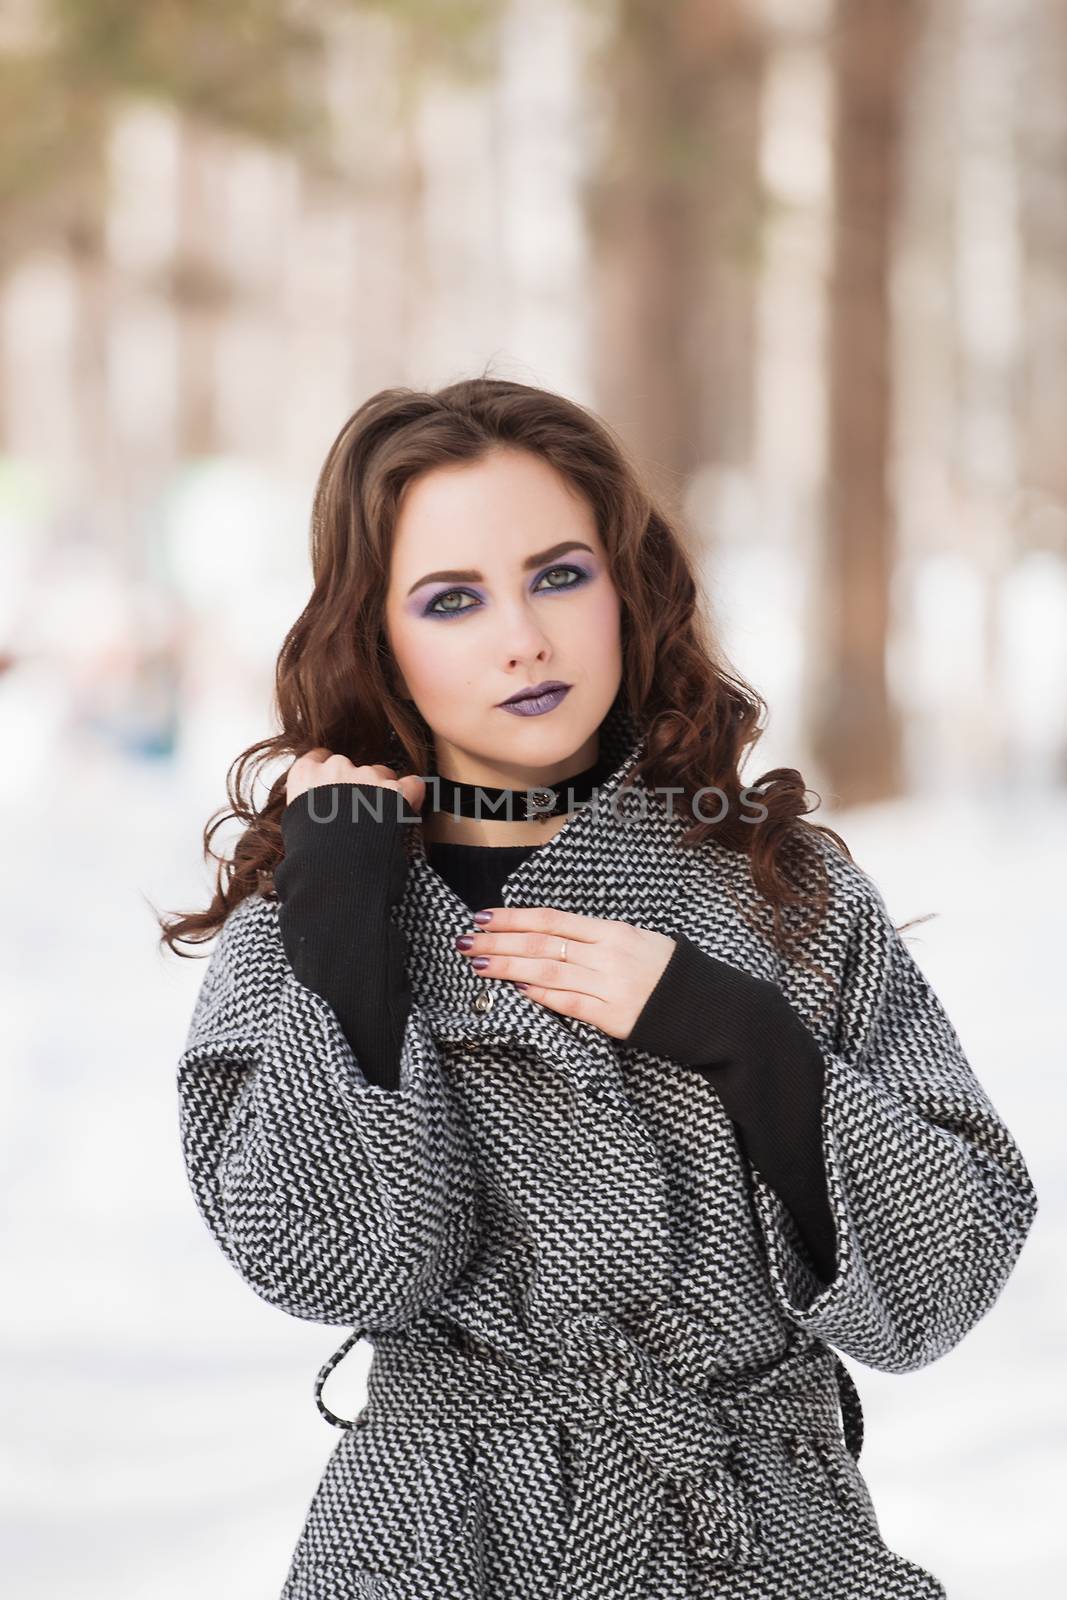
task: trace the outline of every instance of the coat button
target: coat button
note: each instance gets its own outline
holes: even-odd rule
[[[474,1010],[482,1014],[488,1012],[491,1008],[494,1002],[494,996],[491,990],[487,988],[483,988],[474,999],[473,1004]]]

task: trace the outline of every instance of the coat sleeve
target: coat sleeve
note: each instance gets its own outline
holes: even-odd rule
[[[184,1162],[198,1209],[228,1260],[259,1296],[294,1316],[323,1323],[389,1330],[410,1322],[460,1275],[474,1246],[474,1178],[462,1122],[422,1008],[412,1005],[402,1044],[398,1089],[368,1084],[329,1004],[297,979],[286,958],[278,929],[279,903],[254,894],[239,903],[225,920],[202,981],[178,1070],[179,1121]]]
[[[1021,1152],[976,1078],[945,1010],[894,926],[876,885],[862,873],[841,979],[834,1048],[824,1049],[823,1148],[836,1235],[836,1269],[828,1285],[816,1278],[784,1207],[762,1175],[756,1174],[754,1197],[775,1295],[788,1318],[861,1363],[890,1372],[914,1371],[951,1350],[991,1307],[1007,1281],[1036,1214],[1037,1198]]]
[[[820,1276],[828,1282],[835,1270],[834,1224],[827,1193],[822,1141],[821,1111],[824,1089],[824,1065],[819,1045],[774,982],[757,977],[701,950],[683,933],[678,932],[674,951],[625,1041],[626,1047],[648,1050],[691,1067],[714,1088],[733,1123],[738,1142],[750,1165],[758,1168],[785,1205]]]

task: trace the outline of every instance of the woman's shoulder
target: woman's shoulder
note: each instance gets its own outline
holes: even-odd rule
[[[804,894],[825,898],[819,936],[828,953],[837,945],[843,952],[861,923],[886,929],[891,925],[884,895],[871,874],[827,834],[814,827],[803,826],[802,854],[791,857],[791,877]],[[744,906],[765,922],[770,914],[770,905],[755,879],[752,858],[747,850],[731,848],[712,836],[690,850],[693,889],[711,902],[725,890],[736,907]],[[800,925],[811,917],[811,904],[807,901],[795,907],[786,905],[781,912],[787,923],[795,917]]]
[[[252,891],[239,900],[228,913],[222,925],[222,930],[228,930],[232,933],[249,931],[254,927],[267,925],[271,922],[277,922],[280,903],[270,876],[266,875],[261,880],[261,887]]]
[[[832,837],[816,827],[805,828],[806,842],[814,850],[825,869],[829,886],[843,901],[858,906],[885,905],[883,893],[870,873]]]
[[[227,914],[217,934],[209,965],[209,973],[231,979],[235,973],[256,973],[277,983],[285,976],[285,961],[279,926],[281,903],[276,896],[254,889],[237,902]]]
[[[800,824],[798,832],[799,853],[793,853],[791,859],[800,863],[802,873],[810,874],[812,860],[816,861],[825,869],[826,879],[831,887],[847,898],[862,899],[872,896],[880,898],[880,891],[868,872],[830,836],[819,828],[808,824]],[[726,871],[737,878],[752,877],[751,852],[745,848],[727,845],[718,836],[710,835],[698,844],[683,847],[694,861],[720,873]]]
[[[257,1037],[266,1029],[289,970],[278,930],[278,902],[254,890],[236,903],[227,914],[217,934],[199,988],[185,1046],[186,1050],[226,1036]]]

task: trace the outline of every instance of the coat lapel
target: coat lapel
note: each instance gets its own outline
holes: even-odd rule
[[[617,701],[601,725],[601,752],[615,765],[588,803],[505,879],[500,903],[510,906],[554,906],[562,910],[658,927],[673,876],[683,884],[686,871],[674,839],[682,827],[636,786],[624,790],[625,780],[644,750],[645,740]],[[482,980],[453,946],[454,935],[469,928],[471,910],[429,864],[420,826],[413,824],[408,833],[409,875],[397,918],[409,946],[409,977],[414,998],[425,1007],[433,1034],[440,1043],[458,1047],[479,1042],[506,1051],[515,1044],[532,1045],[575,1090],[622,1094],[622,1079],[615,1041],[593,1025],[539,1007],[506,982]],[[487,990],[493,995],[490,1009],[480,1012],[475,1003]],[[640,852],[639,870],[635,870],[634,849]]]

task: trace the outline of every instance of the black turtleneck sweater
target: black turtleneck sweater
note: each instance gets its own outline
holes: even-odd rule
[[[683,935],[676,935],[676,948],[622,1047],[647,1051],[693,1068],[719,1095],[746,1158],[763,1174],[791,1213],[822,1281],[829,1282],[834,1272],[835,1230],[827,1192],[821,1126],[824,1065],[817,1043],[777,986],[704,953]],[[393,1090],[398,1086],[400,1053],[410,1005],[403,937],[388,913],[403,895],[407,868],[401,818],[390,805],[354,826],[350,808],[319,795],[311,817],[308,790],[284,808],[280,819],[286,855],[274,873],[282,942],[296,977],[330,1004],[367,1081]],[[499,905],[502,882],[540,845],[503,847],[427,842],[427,860],[471,911]],[[401,810],[410,820],[418,816],[403,799]],[[336,813],[330,822],[316,820],[328,810]],[[376,786],[360,784],[371,800]]]

